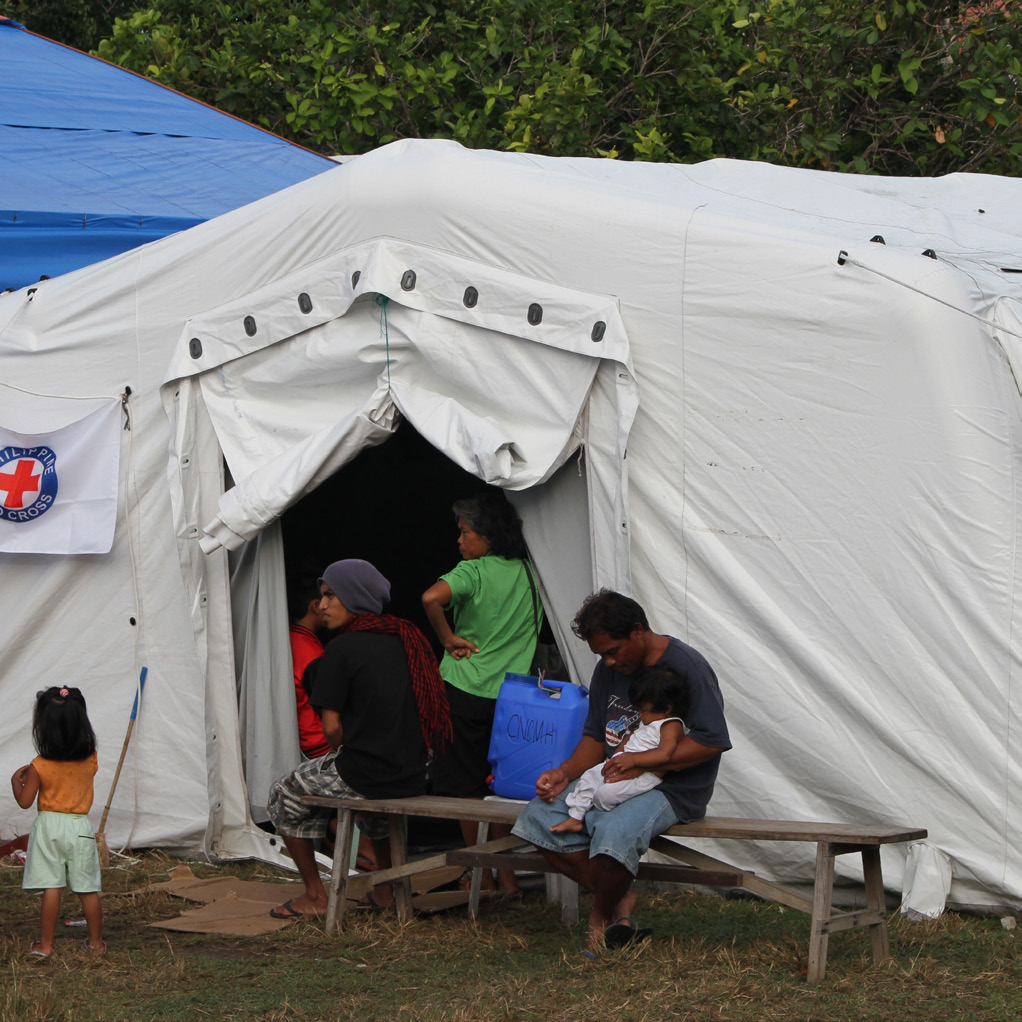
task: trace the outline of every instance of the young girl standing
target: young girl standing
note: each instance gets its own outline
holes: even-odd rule
[[[101,952],[107,949],[102,937],[101,878],[95,838],[87,813],[93,803],[93,778],[97,770],[96,742],[83,695],[78,688],[52,687],[38,693],[33,716],[33,740],[39,755],[29,764],[16,771],[11,779],[14,796],[21,808],[29,808],[38,794],[39,815],[31,827],[22,887],[27,890],[43,889],[41,913],[41,939],[30,944],[29,955],[44,958],[52,954],[63,889],[67,883],[80,898],[89,933],[84,949]]]

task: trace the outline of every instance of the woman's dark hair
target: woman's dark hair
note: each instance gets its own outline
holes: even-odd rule
[[[96,750],[96,741],[94,732],[88,717],[84,698],[79,688],[66,688],[54,686],[38,692],[33,717],[33,740],[39,753],[43,758],[58,761],[79,761],[89,758]]]
[[[456,520],[461,519],[474,531],[485,537],[490,542],[490,553],[509,559],[526,559],[527,549],[522,533],[522,523],[517,513],[500,491],[483,491],[472,497],[456,501],[452,507]]]
[[[627,639],[638,625],[644,631],[649,631],[649,624],[643,608],[633,599],[609,589],[602,589],[587,597],[575,617],[571,626],[575,635],[585,642],[600,632],[614,639]]]
[[[628,695],[631,702],[637,709],[648,703],[654,712],[667,713],[684,718],[688,712],[689,700],[689,684],[686,676],[670,668],[655,666],[644,670],[635,675],[630,682]]]

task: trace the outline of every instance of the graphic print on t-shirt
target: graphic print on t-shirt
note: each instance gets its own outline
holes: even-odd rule
[[[622,700],[612,694],[609,700],[607,708],[607,719],[605,727],[605,741],[608,748],[615,749],[621,745],[638,725],[640,721],[640,715],[630,703]]]

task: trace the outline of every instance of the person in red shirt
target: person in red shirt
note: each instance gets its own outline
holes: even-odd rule
[[[324,647],[318,634],[324,627],[319,605],[320,600],[315,577],[293,579],[288,596],[291,623],[289,635],[292,656],[299,742],[303,755],[309,759],[319,758],[330,751],[330,746],[324,734],[320,717],[309,701],[309,696],[302,679],[308,664],[323,655]]]

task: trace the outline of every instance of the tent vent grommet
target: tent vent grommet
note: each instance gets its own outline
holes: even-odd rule
[[[876,234],[869,240],[873,243],[877,243],[882,245],[886,244],[884,237],[880,234]]]
[[[597,321],[592,328],[591,339],[594,342],[600,342],[604,338],[606,327],[606,323],[603,321]]]
[[[137,622],[135,617],[133,616],[129,618],[129,624],[132,626],[136,626]]]
[[[401,286],[404,291],[413,291],[416,285],[416,275],[414,271],[409,269],[403,275],[401,281]]]
[[[841,250],[838,255],[837,260],[838,265],[843,266],[848,258],[848,254],[846,250]]]
[[[923,256],[936,260],[938,258],[936,252],[932,249],[927,249],[922,252]]]
[[[200,338],[191,338],[188,346],[190,355],[193,359],[197,359],[201,357],[203,352],[202,344]]]
[[[257,326],[254,317],[250,316],[246,316],[244,320],[244,327],[245,331],[248,336],[254,336],[257,332]]]
[[[539,325],[542,321],[543,315],[543,307],[535,302],[529,306],[527,319],[529,324],[535,326]]]
[[[351,281],[351,285],[353,289],[357,286],[361,275],[361,271],[356,271],[352,274]]]
[[[298,297],[298,305],[301,312],[307,314],[311,312],[313,307],[312,301],[309,295],[303,292]]]
[[[468,308],[473,308],[477,305],[478,299],[478,292],[476,288],[472,286],[466,288],[463,297],[463,304]]]

